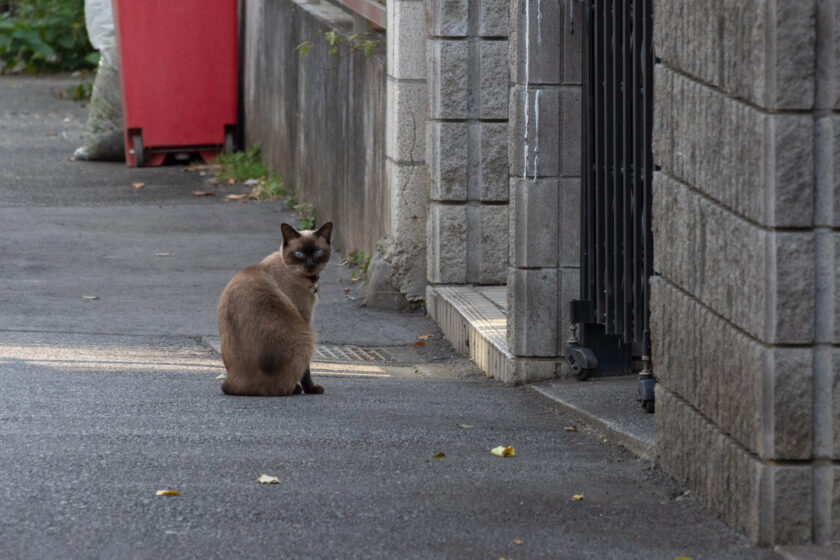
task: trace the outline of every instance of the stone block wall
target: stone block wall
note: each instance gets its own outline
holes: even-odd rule
[[[651,319],[654,370],[658,378],[656,424],[661,466],[723,514],[725,519],[760,544],[840,543],[840,340],[838,326],[838,220],[840,173],[840,1],[655,0],[654,49],[661,62],[655,69],[654,161],[661,169],[655,173],[653,191],[654,270]]]
[[[433,284],[502,284],[506,281],[508,253],[508,161],[507,157],[508,99],[508,2],[504,0],[426,0],[427,26],[427,71],[428,111],[425,126],[425,143],[429,193],[427,232],[427,280]]]
[[[353,19],[343,11],[328,4],[309,4],[292,0],[240,0],[243,57],[243,94],[245,141],[247,145],[260,143],[264,161],[283,178],[285,189],[299,191],[301,200],[315,204],[318,221],[335,221],[334,242],[344,250],[362,250],[371,255],[378,241],[390,233],[391,202],[386,181],[386,65],[384,43],[371,58],[358,50],[343,48],[333,55],[320,33],[332,29],[347,33],[352,31]],[[303,41],[313,41],[314,47],[302,58],[295,49]]]
[[[510,265],[508,269],[508,342],[510,351],[520,362],[527,363],[528,381],[555,375],[562,362],[560,358],[568,336],[568,301],[579,298],[579,279],[581,119],[582,3],[557,0],[517,0],[510,3],[510,69],[512,81],[510,93],[510,120],[507,143],[510,166],[509,190],[510,194]]]

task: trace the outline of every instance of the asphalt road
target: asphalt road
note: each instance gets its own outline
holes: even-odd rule
[[[73,78],[0,78],[0,559],[411,558],[700,559],[770,559],[777,554],[753,547],[657,469],[579,424],[576,432],[551,402],[525,388],[510,388],[486,379],[442,341],[437,327],[422,314],[379,313],[362,307],[362,290],[338,257],[325,272],[315,322],[321,343],[385,348],[393,362],[316,366],[315,379],[326,386],[325,395],[282,398],[227,397],[219,391],[221,362],[214,349],[216,300],[232,274],[277,248],[280,222],[296,219],[282,203],[234,203],[223,195],[243,188],[206,184],[207,177],[175,167],[133,170],[118,164],[67,161],[80,140],[86,108],[54,97]],[[514,445],[516,457],[498,458],[489,453],[497,445]],[[277,476],[280,484],[258,484],[260,474]],[[193,190],[215,190],[216,197],[195,197]],[[432,334],[425,347],[414,346],[418,336]],[[181,496],[156,496],[163,489],[176,489]]]

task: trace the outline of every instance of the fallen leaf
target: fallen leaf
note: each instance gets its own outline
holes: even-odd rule
[[[256,479],[261,484],[280,484],[280,480],[277,477],[264,474],[262,474]]]
[[[98,296],[86,295],[82,295],[82,299],[87,300],[98,300],[99,298]]]
[[[228,183],[232,185],[232,184],[236,184],[236,180],[233,178],[229,178],[228,181]]]
[[[167,256],[171,256],[171,253],[167,252],[160,252],[162,253],[157,253],[156,256],[160,256],[163,257]]]
[[[565,432],[578,432],[578,428],[574,425],[570,426],[567,426],[564,428]]]
[[[441,452],[438,453],[432,456],[433,458],[438,459],[446,457],[445,453]]]
[[[215,379],[226,379],[226,377],[227,377],[225,372],[222,373],[215,377]]]
[[[197,196],[215,196],[217,195],[213,192],[205,191],[193,191],[192,195]]]
[[[137,189],[143,188],[145,185],[145,183],[143,182],[134,182],[130,184]]]
[[[426,340],[432,337],[433,336],[432,332],[427,334],[417,336],[417,339],[420,340]]]
[[[465,424],[457,424],[458,427],[465,429],[473,428],[473,425]]]
[[[414,345],[420,347],[425,346],[425,342],[419,340],[415,342]]]
[[[161,490],[157,490],[156,493],[157,496],[180,496],[180,493],[178,491],[169,489],[163,489]]]
[[[492,449],[491,452],[494,455],[500,457],[515,457],[515,451],[513,446],[503,447],[505,446],[499,446]]]
[[[580,494],[576,494],[572,496],[572,500],[575,501],[582,501],[584,498],[584,494],[582,493]]]
[[[348,288],[344,288],[343,290],[345,294],[348,294],[351,290]]]
[[[242,200],[247,198],[251,195],[248,193],[244,193],[242,194],[230,194],[226,195],[225,199],[236,200]]]
[[[513,539],[513,542],[516,544],[520,545],[524,543],[524,541],[520,539]]]

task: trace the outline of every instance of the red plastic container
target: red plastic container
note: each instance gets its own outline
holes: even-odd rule
[[[232,150],[237,121],[237,0],[112,0],[118,49],[127,166],[161,165],[168,153],[198,152],[207,160],[223,149]]]

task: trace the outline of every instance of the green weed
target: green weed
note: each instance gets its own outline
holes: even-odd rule
[[[228,180],[232,179],[236,182],[243,182],[253,179],[262,179],[268,176],[268,169],[261,161],[260,157],[261,153],[259,145],[255,144],[245,152],[240,151],[229,153],[224,152],[219,154],[216,159],[216,163],[222,167],[218,177],[223,180]]]
[[[0,72],[20,72],[70,71],[95,68],[99,59],[99,53],[94,51],[88,40],[84,16],[84,0],[18,0],[7,12],[0,14]]]

